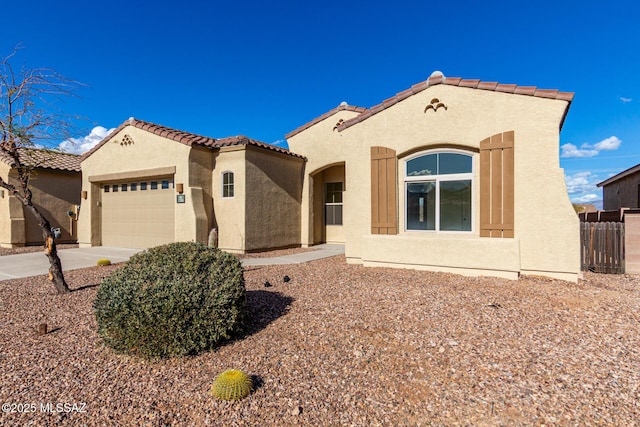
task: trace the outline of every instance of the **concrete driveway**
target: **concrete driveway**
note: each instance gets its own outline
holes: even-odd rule
[[[104,257],[114,263],[127,261],[130,257],[143,249],[136,249],[115,247],[95,246],[96,247],[66,249],[58,251],[64,271],[96,266],[96,262]],[[40,252],[0,256],[0,281],[3,280],[47,274],[49,270],[49,262],[44,252]],[[345,253],[344,245],[336,244],[322,244],[314,247],[312,251],[271,258],[247,258],[242,260],[243,266],[258,266],[282,264],[297,264],[343,254]]]
[[[63,271],[71,270],[95,266],[98,260],[104,258],[108,259],[113,263],[122,262],[127,260],[134,254],[141,251],[141,249],[136,249],[112,247],[97,246],[86,248],[76,248],[60,250],[58,252],[62,265]],[[45,274],[49,272],[49,262],[43,250],[39,252],[0,256],[0,280],[7,280],[15,278],[27,277]]]

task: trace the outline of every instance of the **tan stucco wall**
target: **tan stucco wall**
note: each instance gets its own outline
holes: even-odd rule
[[[80,205],[81,173],[45,170],[34,170],[31,177],[31,187],[33,195],[33,203],[49,221],[52,228],[61,228],[61,236],[57,240],[61,242],[75,242],[77,238],[77,225],[76,206]],[[35,217],[29,210],[25,208],[25,228],[27,244],[42,244],[44,240],[42,232]],[[67,212],[74,212],[73,216],[69,216]]]
[[[80,194],[81,178],[79,173],[39,169],[32,172],[31,181],[31,189],[33,196],[33,203],[49,221],[52,228],[61,228],[61,235],[57,242],[75,242],[77,237],[76,206],[80,204]],[[35,217],[30,210],[25,208],[19,201],[5,190],[1,189],[4,195],[0,200],[0,217],[2,222],[0,232],[0,246],[7,247],[42,244],[44,240],[42,232]],[[9,179],[12,184],[19,185],[7,164],[0,164],[0,174],[5,180]],[[72,218],[68,215],[69,211],[75,212]]]
[[[358,113],[346,110],[342,110],[322,121],[288,139],[289,150],[307,157],[306,172],[304,176],[301,209],[301,245],[307,247],[316,243],[314,236],[314,210],[312,206],[313,200],[318,200],[322,198],[321,187],[314,183],[313,174],[331,165],[345,162],[347,155],[345,151],[345,145],[347,141],[342,133],[333,130],[340,120],[346,121],[358,115]],[[347,188],[342,197],[347,197],[349,189]]]
[[[304,164],[303,160],[251,146],[242,145],[222,148],[215,158],[215,167],[212,177],[213,209],[215,213],[215,226],[218,231],[218,246],[223,250],[240,253],[271,248],[296,246],[300,245],[300,219],[301,185]],[[222,198],[222,179],[225,172],[234,172],[234,197]]]
[[[436,85],[406,99],[363,121],[340,132],[332,130],[338,119],[349,114],[341,112],[290,138],[288,142],[291,150],[309,158],[307,170],[312,171],[344,160],[349,184],[345,193],[344,220],[347,261],[352,262],[373,262],[379,260],[393,260],[399,252],[409,258],[418,238],[426,246],[433,244],[448,248],[451,260],[437,259],[440,266],[453,265],[458,259],[486,259],[484,252],[493,245],[484,245],[496,239],[480,238],[478,234],[478,219],[479,181],[474,181],[474,230],[471,237],[480,241],[472,246],[458,235],[442,233],[436,236],[427,232],[416,238],[403,230],[403,222],[393,245],[379,245],[374,256],[369,245],[374,242],[370,237],[370,146],[382,146],[394,149],[399,155],[421,146],[427,149],[445,144],[467,147],[474,156],[480,141],[495,134],[515,130],[515,238],[506,244],[510,249],[519,251],[519,263],[501,263],[497,258],[485,267],[487,274],[501,275],[504,269],[530,274],[541,274],[575,281],[579,272],[579,223],[566,192],[563,173],[559,166],[559,126],[568,102],[542,98],[443,85]],[[303,193],[303,243],[311,243],[309,201],[314,197],[307,176]],[[436,97],[448,107],[437,111],[424,109]],[[544,221],[534,213],[545,208],[545,217],[554,221]],[[399,202],[398,217],[403,220],[405,206]],[[401,158],[398,162],[399,175],[403,177],[404,163]],[[404,194],[404,183],[398,179],[398,195]],[[495,247],[501,247],[504,242],[496,242]]]
[[[245,206],[246,190],[245,171],[246,167],[244,146],[234,146],[221,149],[215,158],[212,179],[213,207],[215,214],[215,225],[218,230],[218,248],[232,252],[244,252],[246,235],[245,222]],[[222,198],[222,187],[223,173],[229,171],[234,173],[234,197]]]
[[[300,208],[302,196],[302,180],[304,161],[301,159],[249,146],[245,151],[246,155],[246,189],[245,216],[246,243],[245,250],[249,251],[279,247],[300,246]]]
[[[4,247],[11,244],[11,225],[9,199],[7,191],[3,189],[0,189],[3,195],[0,199],[0,246]],[[10,167],[4,163],[0,162],[0,177],[7,182],[9,173]]]
[[[202,217],[207,215],[207,208],[211,204],[206,199],[210,174],[205,171],[211,164],[203,153],[192,151],[191,147],[150,133],[132,126],[127,126],[114,135],[94,153],[83,161],[81,166],[83,171],[82,189],[88,192],[87,200],[82,200],[79,222],[79,242],[81,246],[101,245],[100,212],[101,183],[126,179],[153,177],[156,170],[159,175],[166,175],[166,171],[174,171],[174,183],[184,183],[185,204],[175,204],[175,231],[176,241],[206,241],[210,220]],[[125,135],[129,135],[133,144],[121,144]],[[189,168],[193,163],[194,169]]]

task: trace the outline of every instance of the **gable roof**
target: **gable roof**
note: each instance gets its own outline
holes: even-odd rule
[[[218,149],[226,146],[237,145],[249,145],[288,155],[306,160],[305,157],[294,153],[285,148],[271,145],[243,136],[239,136],[217,139],[171,128],[145,121],[136,119],[132,117],[123,123],[90,150],[83,154],[81,160],[84,160],[91,155],[107,142],[111,137],[119,132],[127,126],[133,126],[159,136],[190,146],[196,145],[213,149]]]
[[[76,172],[81,172],[80,164],[81,158],[79,155],[49,149],[41,149],[29,147],[19,147],[18,152],[21,163],[25,166],[33,168],[57,170]],[[3,151],[0,151],[0,160],[12,167],[15,167],[15,163],[12,157]]]
[[[636,165],[623,171],[609,178],[608,179],[597,184],[597,187],[602,187],[613,183],[621,179],[634,174],[640,172],[640,164]]]
[[[331,116],[335,114],[340,111],[351,111],[359,113],[363,113],[368,109],[361,107],[351,106],[345,103],[341,103],[338,107],[334,108],[309,122],[301,126],[285,135],[286,140],[287,139],[307,129]]]
[[[574,96],[574,92],[562,92],[556,89],[539,89],[534,86],[519,86],[515,84],[503,84],[496,82],[489,82],[473,79],[463,79],[459,77],[447,77],[440,75],[436,75],[405,90],[393,96],[370,108],[351,107],[350,111],[357,111],[361,113],[357,116],[348,120],[338,126],[336,130],[341,131],[367,119],[372,116],[388,108],[409,97],[425,90],[429,87],[441,84],[476,89],[553,99],[567,101],[570,105]],[[284,137],[288,138],[297,134],[343,109],[341,105],[306,124],[289,133]],[[568,109],[568,105],[561,120],[560,128],[562,126]]]

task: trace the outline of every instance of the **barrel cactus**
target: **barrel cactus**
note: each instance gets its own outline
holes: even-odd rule
[[[250,394],[252,387],[252,382],[250,377],[242,371],[233,369],[230,369],[217,376],[212,386],[211,391],[214,396],[223,400],[239,400],[244,398]]]

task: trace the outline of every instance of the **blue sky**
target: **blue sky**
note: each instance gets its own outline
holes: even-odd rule
[[[559,151],[571,200],[601,204],[602,192],[594,184],[640,162],[640,24],[640,6],[636,1],[438,2],[417,1],[369,2],[234,1],[230,2],[185,0],[180,2],[125,1],[95,2],[34,0],[29,2],[11,2],[3,6],[4,19],[0,28],[0,54],[6,57],[19,42],[24,47],[14,62],[31,67],[49,67],[86,85],[79,91],[80,99],[67,100],[62,107],[67,113],[85,116],[73,150],[85,149],[130,116],[215,138],[241,134],[270,143],[283,144],[285,134],[343,102],[368,108],[426,78],[435,70],[441,70],[445,75],[576,92],[561,134]]]

